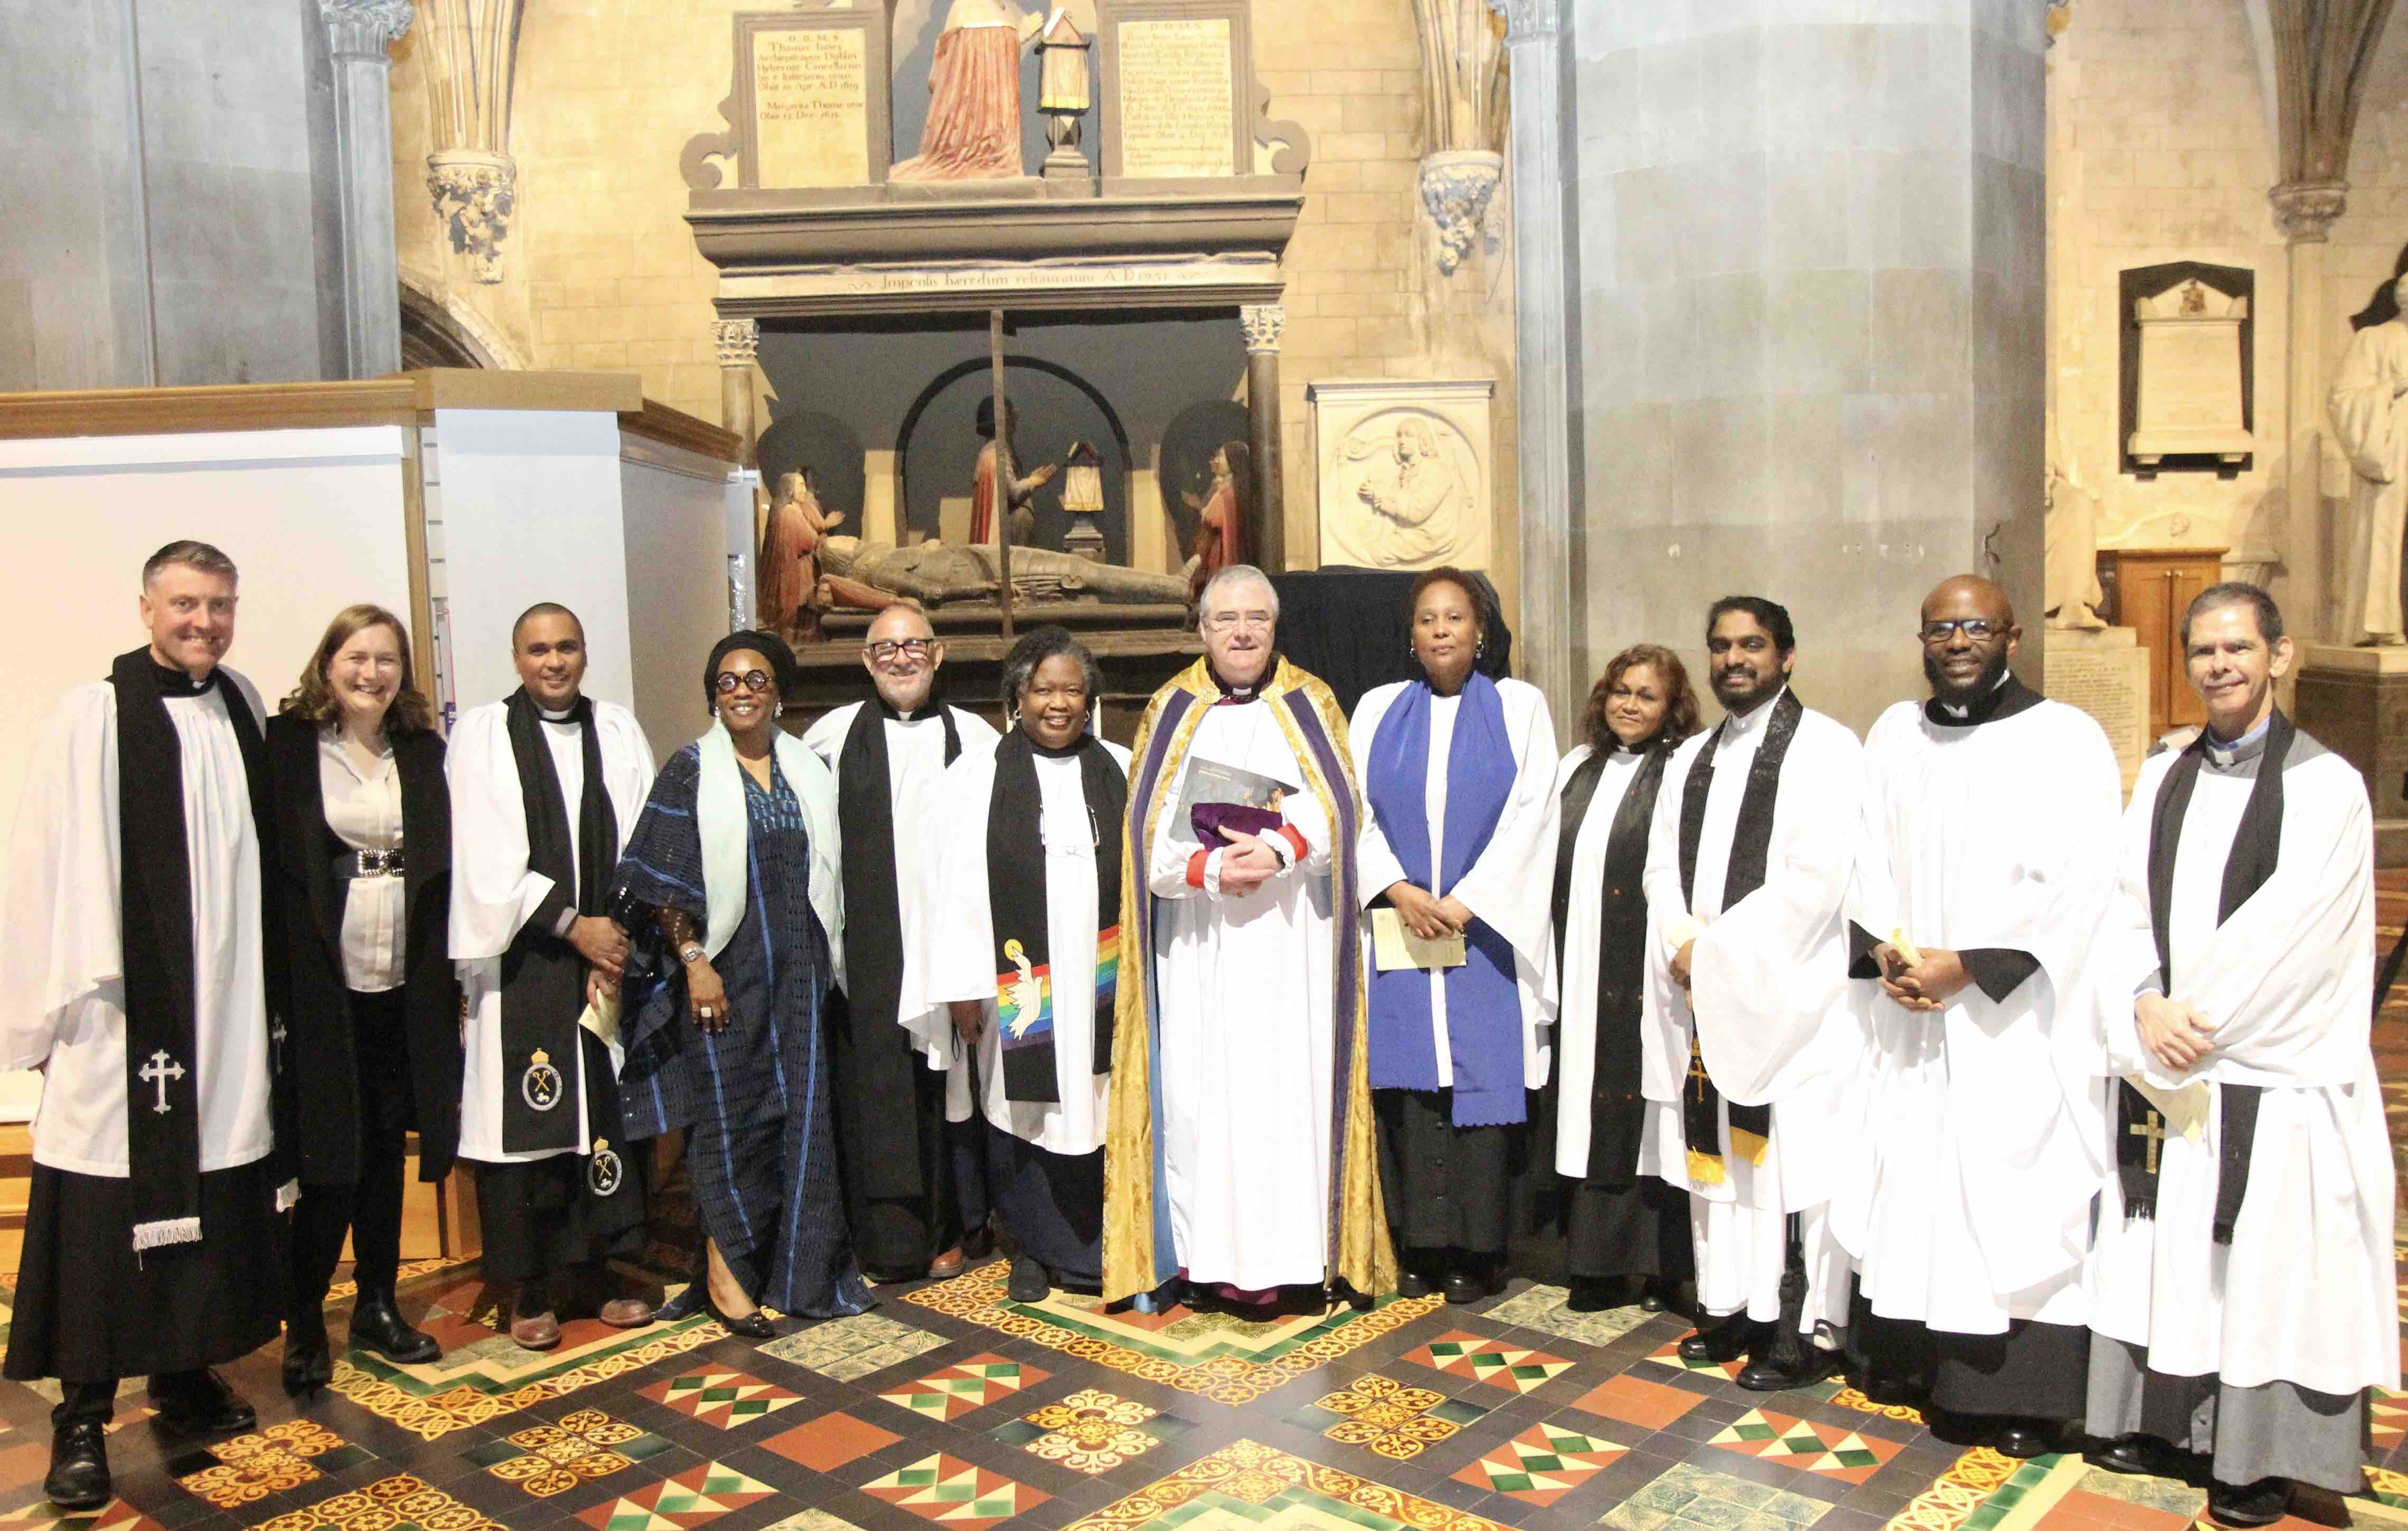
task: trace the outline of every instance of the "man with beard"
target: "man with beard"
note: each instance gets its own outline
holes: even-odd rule
[[[1829,1233],[1827,1207],[1855,1144],[1844,1095],[1861,1052],[1861,1030],[1846,1003],[1844,907],[1862,800],[1861,746],[1845,725],[1804,708],[1788,687],[1796,643],[1788,612],[1759,596],[1726,596],[1709,610],[1711,683],[1727,715],[1717,728],[1684,742],[1666,766],[1643,881],[1650,913],[1641,1087],[1649,1114],[1639,1168],[1689,1193],[1703,1328],[1681,1342],[1684,1358],[1726,1362],[1754,1352],[1737,1381],[1753,1391],[1778,1391],[1812,1383],[1835,1368],[1848,1309],[1848,1258]]]
[[[2033,694],[2008,670],[2021,637],[2007,596],[1988,580],[1968,575],[1942,581],[1922,604],[1919,631],[1930,700],[1899,702],[1879,718],[1866,740],[1866,840],[1856,854],[1852,937],[1869,1015],[1865,1172],[1842,1190],[1833,1212],[1841,1241],[1856,1255],[1863,1305],[1853,1338],[1868,1360],[1876,1398],[1928,1403],[1965,1435],[2020,1459],[2052,1449],[2063,1424],[2083,1414],[2088,1310],[2081,1278],[2102,1164],[2103,1095],[2085,1069],[2060,1066],[2056,1039],[2112,889],[2120,774],[2105,734],[2085,712]]]
[[[963,751],[991,748],[999,736],[982,718],[942,701],[936,682],[946,652],[921,604],[907,597],[879,614],[864,637],[863,662],[876,687],[872,698],[835,708],[807,730],[802,742],[836,771],[841,824],[848,990],[830,1034],[836,1109],[850,1231],[864,1272],[879,1282],[956,1276],[968,1254],[983,1254],[987,1206],[967,1074],[945,1004],[905,1001],[905,969],[926,903],[926,872],[937,849],[927,840],[923,795]]]

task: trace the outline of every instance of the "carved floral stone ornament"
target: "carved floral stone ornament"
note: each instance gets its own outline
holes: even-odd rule
[[[381,57],[388,47],[408,33],[416,13],[410,0],[319,0],[320,16],[328,29],[334,53],[340,55],[367,53]]]
[[[1433,221],[1438,239],[1437,263],[1440,275],[1453,275],[1477,242],[1503,169],[1503,155],[1486,150],[1462,150],[1433,152],[1421,161],[1420,186],[1423,204]]]
[[[758,321],[749,318],[713,321],[713,329],[718,363],[723,367],[750,366],[756,360],[759,336]]]
[[[442,150],[428,155],[427,185],[437,215],[445,222],[453,251],[467,257],[478,281],[493,285],[502,280],[500,247],[507,235],[514,207],[515,165],[508,156],[471,150]]]
[[[2276,222],[2290,242],[2297,243],[2326,242],[2330,224],[2345,211],[2347,184],[2344,180],[2286,183],[2268,192]]]
[[[1283,305],[1242,305],[1240,309],[1240,319],[1247,353],[1275,352],[1279,350],[1286,316]]]

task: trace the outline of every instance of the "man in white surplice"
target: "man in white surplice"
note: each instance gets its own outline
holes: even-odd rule
[[[112,1495],[105,1436],[122,1377],[147,1374],[159,1423],[179,1436],[251,1430],[256,1412],[210,1369],[262,1346],[279,1331],[282,1278],[276,1217],[298,1193],[275,1150],[271,1101],[279,1017],[273,956],[263,944],[264,708],[250,681],[219,663],[235,637],[237,572],[222,551],[201,541],[178,541],[159,550],[144,566],[139,608],[150,640],[65,696],[33,751],[0,890],[0,927],[8,931],[13,959],[0,968],[0,1066],[42,1069],[23,1239],[4,1372],[11,1381],[60,1381],[46,1494],[63,1510],[97,1510]]]
[[[1834,1198],[1834,1230],[1856,1257],[1865,1300],[1850,1338],[1869,1362],[1868,1388],[1880,1401],[1918,1403],[1965,1421],[1950,1440],[1977,1440],[2019,1460],[2052,1450],[2064,1423],[2082,1417],[2089,1331],[2081,1273],[2102,1172],[2103,1095],[2094,1075],[2052,1045],[2112,888],[2120,775],[2106,735],[2085,712],[2032,693],[2009,671],[2021,634],[2003,591],[1970,575],[1942,581],[1922,604],[1919,627],[1930,701],[1901,701],[1882,714],[1865,741],[1868,839],[1856,858],[1852,916],[1858,1000],[1870,1007],[1870,1049],[1864,1076],[1865,1159]]]
[[[1641,1090],[1649,1104],[1640,1169],[1690,1192],[1700,1309],[1715,1322],[1681,1342],[1684,1357],[1727,1362],[1754,1352],[1738,1381],[1754,1391],[1778,1391],[1813,1382],[1836,1367],[1847,1315],[1849,1261],[1828,1231],[1827,1207],[1856,1143],[1845,1098],[1862,1051],[1862,1027],[1845,1001],[1847,955],[1842,911],[1862,811],[1861,746],[1845,725],[1803,707],[1788,688],[1796,640],[1787,610],[1757,596],[1730,596],[1710,608],[1707,641],[1713,691],[1728,715],[1719,726],[1683,744],[1665,769],[1643,882],[1650,914]],[[1802,1300],[1789,1272],[1802,1266]]]
[[[2358,1492],[2369,1386],[2398,1386],[2399,1338],[2394,1264],[2394,1172],[2384,1103],[2369,1041],[2375,930],[2372,817],[2363,778],[2275,708],[2272,686],[2293,654],[2275,604],[2258,587],[2227,582],[2196,597],[2182,624],[2187,676],[2207,705],[2207,727],[2186,749],[2157,753],[2144,766],[2124,821],[2118,890],[2092,953],[2099,1066],[2114,1094],[2112,1154],[2087,1278],[2093,1311],[2086,1428],[2111,1443],[2090,1460],[2118,1472],[2180,1473],[2179,1452],[2208,1470],[2210,1516],[2227,1526],[2264,1525],[2284,1514],[2295,1481],[2346,1494]]]
[[[469,710],[455,725],[447,760],[454,829],[451,952],[461,977],[466,1011],[459,1157],[476,1165],[487,1280],[518,1288],[509,1331],[523,1347],[542,1351],[559,1343],[555,1287],[573,1282],[604,1322],[628,1328],[651,1322],[652,1305],[639,1297],[607,1290],[606,1257],[631,1250],[643,1233],[642,1166],[623,1161],[616,1127],[618,1044],[578,1024],[593,975],[616,980],[628,952],[627,933],[601,909],[612,873],[651,790],[655,759],[640,726],[627,708],[582,695],[587,656],[581,622],[564,607],[544,602],[523,613],[512,628],[513,661],[523,685],[510,698]],[[544,823],[531,822],[529,797],[549,802]]]

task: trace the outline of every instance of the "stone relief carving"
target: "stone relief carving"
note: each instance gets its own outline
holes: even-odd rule
[[[328,27],[334,52],[339,55],[366,53],[382,56],[386,49],[408,33],[416,13],[410,0],[319,0],[322,21]]]
[[[1491,381],[1318,380],[1310,387],[1317,443],[1322,563],[1377,568],[1415,569],[1448,564],[1475,568],[1488,566],[1491,546]]]
[[[759,336],[758,321],[749,318],[732,320],[723,319],[712,322],[718,364],[723,367],[750,365],[756,360]]]
[[[425,179],[435,212],[444,221],[453,252],[466,257],[478,282],[494,285],[502,279],[502,249],[515,207],[515,165],[509,151],[512,89],[522,0],[425,0],[423,66],[427,82],[431,143]]]
[[[445,222],[453,251],[467,258],[478,282],[493,285],[502,280],[501,248],[514,209],[515,165],[509,157],[464,150],[439,150],[428,156],[427,184],[437,216]]]
[[[1430,153],[1422,161],[1419,179],[1423,204],[1433,222],[1437,237],[1436,262],[1440,275],[1452,276],[1481,238],[1490,203],[1503,175],[1503,155],[1485,150],[1456,150]]]
[[[1240,320],[1248,353],[1279,351],[1286,316],[1284,305],[1244,305],[1240,308]]]

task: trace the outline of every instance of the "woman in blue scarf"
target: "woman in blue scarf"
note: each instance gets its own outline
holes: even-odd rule
[[[670,1320],[706,1308],[738,1335],[766,1338],[775,1332],[759,1308],[819,1318],[861,1312],[872,1305],[851,1254],[840,1193],[822,1011],[828,989],[842,979],[842,923],[836,780],[827,767],[777,723],[796,666],[786,643],[766,632],[737,632],[716,645],[703,677],[715,719],[711,728],[664,765],[624,851],[611,896],[639,943],[623,993],[626,1058],[620,1080],[626,1131],[646,1138],[678,1126],[690,1128],[685,1155],[706,1238],[691,1286],[659,1316]]]
[[[1444,566],[1423,573],[1412,588],[1412,647],[1424,677],[1374,689],[1360,700],[1348,729],[1369,808],[1358,846],[1359,884],[1370,907],[1369,1052],[1384,1207],[1400,1254],[1400,1293],[1420,1296],[1442,1286],[1450,1303],[1469,1303],[1484,1295],[1505,1249],[1512,1180],[1523,1157],[1529,1094],[1545,1083],[1553,954],[1549,900],[1557,832],[1555,732],[1542,694],[1526,683],[1480,673],[1489,611],[1486,587],[1463,572]],[[1400,954],[1390,923],[1421,939],[1463,943],[1460,962],[1424,953],[1425,967]]]

